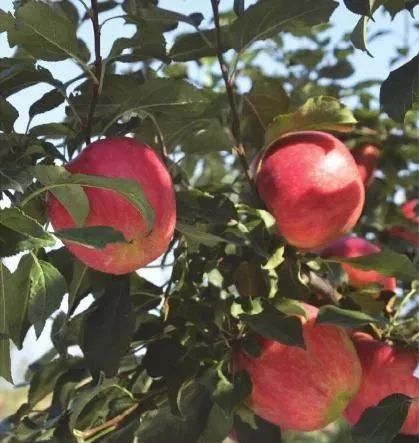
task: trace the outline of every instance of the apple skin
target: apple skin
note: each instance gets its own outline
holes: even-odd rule
[[[117,192],[96,188],[84,188],[89,201],[90,209],[85,225],[86,227],[102,225],[112,227],[121,232],[130,243],[109,244],[103,249],[94,249],[68,242],[65,246],[81,261],[92,268],[103,272],[117,275],[129,273],[146,265],[161,255],[167,249],[174,232],[176,221],[176,206],[173,184],[168,171],[156,153],[148,146],[128,137],[120,137],[96,141],[83,150],[79,156],[65,166],[69,172],[117,178],[126,178],[138,181],[155,212],[155,222],[149,234],[144,218],[136,208]],[[48,215],[54,229],[58,230],[76,227],[72,218],[64,207],[51,193],[48,197]]]
[[[376,169],[378,162],[380,151],[376,146],[370,144],[366,144],[353,149],[351,153],[357,165],[359,173],[363,182],[365,187],[369,186],[372,182],[374,178],[374,173]]]
[[[346,236],[320,251],[320,255],[325,258],[335,256],[335,257],[352,258],[364,256],[376,253],[380,251],[379,247],[362,238]],[[375,271],[364,271],[356,268],[348,264],[341,263],[341,267],[347,274],[349,284],[356,288],[361,288],[368,284],[376,283],[381,285],[385,290],[392,291],[396,290],[396,279],[393,277],[385,276]]]
[[[256,178],[256,184],[260,196],[276,220],[279,232],[290,244],[304,250],[314,250],[323,247],[344,235],[355,225],[361,213],[364,203],[364,187],[355,162],[349,150],[338,139],[327,133],[316,131],[304,131],[285,135],[269,148],[264,157]]]
[[[419,355],[418,351],[396,348],[376,340],[369,335],[361,332],[355,332],[352,337],[360,359],[363,370],[363,375],[361,387],[356,396],[350,403],[344,414],[351,425],[355,424],[360,418],[366,408],[374,406],[386,397],[396,393],[400,393],[415,398],[419,398],[419,380],[413,374],[419,362]],[[411,404],[408,416],[402,428],[400,433],[411,435],[419,435],[419,402],[417,401]]]
[[[284,430],[307,431],[320,429],[338,418],[343,412],[350,400],[355,396],[361,383],[361,366],[354,347],[346,331],[336,325],[316,324],[317,308],[303,304],[309,320],[303,321],[303,334],[307,350],[298,347],[285,345],[260,337],[261,353],[259,357],[252,357],[241,350],[238,355],[238,368],[247,371],[252,381],[252,391],[248,402],[249,406],[259,416]]]
[[[403,226],[393,226],[389,231],[390,236],[395,237],[401,238],[411,243],[416,246],[419,246],[419,199],[413,199],[408,201],[402,205],[401,210],[405,218],[410,221],[413,222],[413,226],[416,225],[416,229],[411,230]]]

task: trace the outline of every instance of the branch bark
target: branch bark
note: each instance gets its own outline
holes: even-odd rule
[[[324,279],[319,276],[313,271],[307,268],[303,270],[303,274],[306,280],[307,285],[314,291],[319,294],[328,299],[331,303],[335,305],[339,305],[339,300],[343,297],[334,287],[328,280]]]
[[[98,80],[98,83],[94,82],[92,86],[92,97],[89,109],[89,111],[85,128],[85,140],[88,145],[91,141],[91,133],[94,114],[100,93],[102,73],[102,68],[101,45],[100,41],[101,37],[101,32],[99,22],[98,0],[91,0],[91,13],[90,13],[94,36],[94,42],[95,60],[94,64],[95,68],[95,75]]]
[[[234,95],[234,80],[229,75],[229,69],[221,50],[221,36],[219,12],[219,0],[211,0],[216,34],[215,32],[216,42],[216,52],[223,80],[225,85],[228,98],[232,113],[232,133],[236,143],[235,149],[247,179],[251,187],[251,188],[255,188],[249,170],[249,166],[246,155],[246,151],[241,138],[240,118]]]

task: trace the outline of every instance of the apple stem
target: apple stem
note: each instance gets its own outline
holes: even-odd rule
[[[91,0],[91,14],[90,14],[94,35],[94,45],[95,59],[94,63],[95,71],[95,78],[100,79],[98,83],[94,82],[92,86],[92,96],[89,111],[85,128],[85,140],[88,145],[91,141],[91,134],[94,114],[100,92],[103,79],[102,74],[102,67],[101,46],[100,41],[101,31],[99,23],[99,19],[98,0]]]
[[[241,139],[240,119],[234,95],[234,77],[230,78],[228,65],[225,61],[221,48],[221,36],[219,14],[219,0],[211,0],[214,19],[216,43],[216,52],[222,76],[224,81],[229,102],[232,113],[232,125],[231,129],[236,145],[234,149],[237,154],[243,170],[252,189],[254,189],[254,184],[249,171],[249,166],[246,155],[246,151]]]

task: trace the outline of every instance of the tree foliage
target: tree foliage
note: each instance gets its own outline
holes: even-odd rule
[[[29,367],[26,377],[29,388],[27,402],[0,425],[1,442],[61,442],[222,443],[234,426],[241,442],[298,441],[253,414],[244,403],[252,387],[246,373],[231,373],[235,352],[241,346],[257,356],[256,333],[289,345],[304,346],[300,323],[294,315],[302,313],[297,301],[313,301],[322,306],[319,321],[368,330],[376,335],[413,347],[417,341],[417,254],[411,242],[389,235],[393,226],[416,230],[414,223],[405,219],[396,201],[418,197],[417,103],[418,85],[418,56],[405,58],[409,48],[403,48],[383,84],[375,80],[352,81],[357,68],[350,60],[356,48],[367,52],[366,31],[373,16],[379,21],[382,10],[394,16],[405,9],[412,11],[417,2],[383,1],[343,1],[348,9],[361,17],[354,30],[334,46],[330,18],[338,4],[333,0],[261,0],[249,6],[243,1],[230,2],[232,9],[219,11],[224,2],[212,1],[214,15],[204,17],[197,1],[195,14],[186,15],[159,7],[156,0],[91,1],[59,0],[17,0],[13,13],[0,11],[0,29],[15,50],[13,57],[0,58],[0,197],[0,257],[22,256],[14,273],[0,261],[0,376],[12,383],[10,342],[20,349],[31,326],[39,337],[48,319],[52,319],[52,350]],[[276,234],[275,222],[258,197],[248,168],[251,160],[285,132],[314,129],[332,132],[350,148],[369,142],[380,148],[379,172],[368,190],[366,205],[354,232],[386,246],[382,253],[349,261],[356,267],[398,277],[399,295],[382,293],[376,300],[367,289],[355,290],[346,284],[334,261],[295,250]],[[63,239],[98,248],[124,239],[113,229],[82,227],[89,209],[84,186],[116,190],[138,208],[153,229],[153,212],[141,189],[129,180],[92,177],[67,173],[61,165],[75,157],[92,139],[129,134],[147,143],[166,158],[176,189],[178,218],[176,234],[160,265],[168,280],[156,285],[135,273],[118,278],[89,269],[58,244]],[[385,400],[384,409],[369,410],[353,431],[353,442],[409,441],[398,434],[406,414],[407,398],[394,396]],[[79,223],[76,229],[54,232],[50,230],[44,209],[47,192],[53,193]],[[39,83],[51,88],[34,103],[27,103],[29,122],[26,133],[16,133],[14,127],[19,114],[8,98]],[[117,21],[132,27],[133,36],[114,39],[108,54],[101,51],[100,40]],[[65,82],[55,79],[44,62],[73,62],[79,74]],[[65,106],[64,119],[35,125],[37,115]],[[92,41],[82,41],[77,30],[92,21]],[[76,309],[89,294],[95,299],[89,308],[80,312]],[[350,441],[349,431],[344,428],[335,441]],[[394,410],[398,415],[392,420],[382,420]],[[290,39],[299,43],[290,48]]]

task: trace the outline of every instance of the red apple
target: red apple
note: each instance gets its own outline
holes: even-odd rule
[[[405,217],[407,219],[419,224],[419,199],[412,199],[402,205],[401,210]]]
[[[251,357],[242,350],[238,357],[238,367],[248,372],[252,382],[252,391],[248,402],[253,411],[266,420],[285,429],[300,431],[309,431],[322,428],[339,417],[356,393],[361,383],[361,366],[354,347],[348,335],[344,329],[334,325],[316,324],[317,308],[305,304],[308,320],[302,323],[306,350],[298,347],[285,345],[261,337],[260,342],[262,350],[259,358]]]
[[[373,180],[374,176],[374,172],[377,166],[380,152],[376,146],[368,144],[366,144],[353,149],[351,152],[358,167],[358,171],[365,186],[368,186]]]
[[[412,229],[409,229],[403,226],[393,226],[389,231],[390,236],[394,237],[398,237],[403,239],[419,247],[419,199],[412,199],[402,205],[401,210],[403,214],[407,220],[412,222]]]
[[[167,248],[174,232],[176,220],[176,211],[174,190],[171,178],[166,168],[156,153],[149,147],[131,138],[123,137],[96,141],[83,150],[79,156],[66,166],[69,172],[117,178],[126,178],[138,181],[155,212],[155,222],[149,234],[144,218],[136,208],[117,192],[96,188],[84,188],[89,201],[90,209],[85,226],[110,226],[123,233],[128,243],[109,244],[102,250],[89,248],[69,242],[65,244],[77,258],[94,269],[111,274],[122,274],[129,273],[146,265],[161,255]],[[50,220],[55,230],[76,227],[73,219],[61,203],[50,194],[48,200],[48,211]]]
[[[275,218],[280,233],[291,244],[303,250],[314,250],[330,243],[348,232],[356,223],[361,213],[364,202],[364,187],[355,162],[349,151],[338,139],[327,133],[314,131],[292,133],[284,136],[268,149],[264,157],[256,178],[257,188],[262,199]]]
[[[346,258],[352,258],[364,256],[376,253],[380,251],[379,247],[362,238],[356,237],[345,236],[322,250],[319,254],[326,258],[331,256]],[[382,286],[384,290],[394,291],[396,287],[396,278],[385,276],[375,271],[364,271],[356,268],[348,264],[342,263],[341,266],[346,272],[348,277],[348,281],[350,285],[356,288],[360,288],[368,284],[376,283]]]
[[[355,424],[360,418],[366,408],[374,406],[387,396],[398,393],[419,399],[419,378],[413,374],[419,362],[419,353],[415,350],[410,350],[393,347],[385,343],[376,340],[366,334],[358,332],[353,334],[353,339],[362,365],[363,375],[361,387],[357,395],[350,403],[345,412],[345,416],[351,424]],[[414,435],[419,435],[419,402],[415,401],[411,404],[408,416],[400,433]]]

